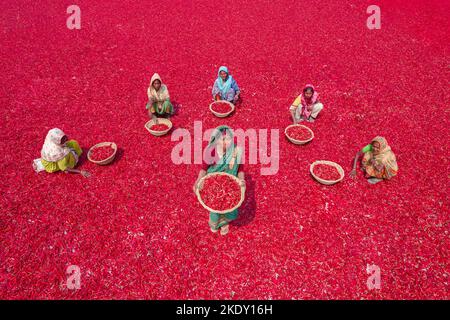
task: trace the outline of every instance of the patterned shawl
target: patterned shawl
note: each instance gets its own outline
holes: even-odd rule
[[[61,144],[61,140],[65,135],[63,131],[59,128],[56,128],[49,130],[47,135],[43,146],[41,152],[41,158],[49,162],[54,162],[58,161],[62,159],[70,152],[70,148],[68,148],[65,144]]]

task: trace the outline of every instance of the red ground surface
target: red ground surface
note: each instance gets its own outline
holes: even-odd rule
[[[123,0],[110,2],[77,1],[82,13],[82,29],[70,31],[66,27],[68,1],[4,1],[0,6],[1,71],[0,100],[1,199],[0,204],[0,298],[76,299],[121,298],[170,299],[330,299],[414,299],[449,298],[448,123],[448,85],[449,1],[376,1],[381,8],[382,30],[368,30],[366,9],[373,1],[223,1],[168,1],[152,2]],[[275,176],[260,176],[260,165],[246,165],[248,195],[237,220],[226,237],[210,233],[207,223],[208,216],[191,190],[200,166],[172,164],[170,156],[173,145],[169,135],[157,139],[147,132],[146,91],[152,72],[159,72],[179,107],[173,127],[192,130],[195,119],[203,121],[204,130],[225,123],[234,128],[280,128],[280,170]],[[88,180],[79,175],[34,173],[30,163],[37,157],[48,129],[58,126],[85,149],[101,141],[115,141],[120,150],[113,164],[104,168],[88,162],[84,153],[80,167],[94,174]],[[320,185],[309,176],[309,164],[320,159],[339,162],[348,174],[354,153],[377,135],[384,135],[397,155],[400,171],[394,180],[370,186],[361,174],[331,187]],[[316,132],[313,143],[297,147],[284,139],[282,131],[291,122],[288,107],[306,82],[315,84],[325,108],[311,128]],[[211,88],[219,65],[227,65],[241,87],[243,100],[236,113],[227,119],[218,119],[210,113]],[[71,290],[66,287],[66,269],[71,264],[81,268],[81,290]],[[377,264],[381,270],[381,290],[368,290],[366,265]]]

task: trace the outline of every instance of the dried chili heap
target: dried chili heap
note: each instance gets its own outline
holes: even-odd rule
[[[316,164],[313,169],[314,174],[318,177],[324,180],[333,181],[340,180],[341,176],[339,172],[335,166],[324,164]]]
[[[155,131],[164,131],[170,128],[165,124],[155,124],[150,127],[150,130]]]
[[[112,145],[104,145],[106,146],[97,147],[92,150],[90,154],[90,158],[95,161],[101,161],[106,159],[113,155],[114,151],[114,149],[110,146]]]
[[[222,102],[217,102],[212,105],[212,108],[215,112],[224,114],[229,112],[233,109],[232,108],[228,103]]]
[[[226,175],[213,175],[204,179],[203,187],[200,191],[200,195],[202,200],[206,206],[217,211],[223,211],[235,207],[239,202],[241,198],[241,188],[238,182],[234,179]]]
[[[301,141],[309,140],[312,136],[311,132],[306,128],[301,126],[293,126],[288,128],[286,133],[290,138]]]

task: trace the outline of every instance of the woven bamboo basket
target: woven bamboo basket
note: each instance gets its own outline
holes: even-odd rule
[[[171,130],[172,126],[173,126],[171,121],[169,119],[163,118],[158,118],[158,124],[164,124],[168,126],[168,129],[167,129],[163,131],[155,131],[150,129],[152,125],[156,124],[154,120],[149,120],[145,125],[145,127],[152,135],[157,136],[162,136],[166,134]]]
[[[224,100],[219,100],[221,101],[216,101],[212,102],[209,106],[210,111],[217,117],[222,118],[229,116],[235,109],[235,105],[229,102]],[[213,110],[213,105],[217,103],[226,103],[230,105],[231,106],[231,110],[229,112],[225,113],[220,113]]]
[[[314,132],[308,127],[304,125],[297,124],[293,124],[286,127],[285,131],[285,135],[290,142],[297,145],[302,145],[307,143],[314,139]],[[311,138],[306,140],[297,140],[292,138],[288,136],[287,131],[290,128],[295,126],[297,126],[305,128],[311,133]]]
[[[87,154],[87,157],[89,161],[98,165],[106,165],[111,163],[114,159],[116,155],[117,151],[117,145],[113,142],[102,142],[95,145],[90,148]],[[112,155],[105,159],[100,161],[93,160],[91,157],[91,152],[96,148],[100,147],[104,147],[105,146],[110,146],[114,151]]]
[[[246,188],[241,186],[241,196],[240,200],[237,205],[232,208],[226,210],[220,211],[215,210],[215,209],[209,207],[205,204],[201,198],[200,194],[200,190],[196,187],[196,192],[197,198],[200,203],[206,210],[220,214],[225,214],[233,211],[239,208],[242,204],[245,198],[245,192]],[[223,172],[215,172],[217,173],[212,173],[208,174],[202,178],[200,179],[199,183],[204,181],[206,179],[214,175],[226,175],[230,177],[236,181],[236,183],[240,183],[240,180],[236,177],[230,174]]]
[[[310,165],[310,172],[313,177],[320,183],[326,185],[332,185],[342,181],[345,175],[343,168],[338,164],[334,162],[330,161],[322,160],[317,160]],[[321,179],[321,178],[315,175],[313,170],[316,164],[322,164],[334,166],[338,171],[340,175],[339,179],[334,181]]]

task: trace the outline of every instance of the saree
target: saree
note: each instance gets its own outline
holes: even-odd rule
[[[362,166],[368,176],[373,177],[380,179],[390,179],[395,176],[398,172],[398,167],[397,163],[396,158],[389,145],[384,137],[378,136],[372,140],[371,144],[374,142],[378,142],[380,145],[380,150],[378,153],[374,153],[371,145],[366,146],[363,150],[364,154],[362,161]],[[371,165],[371,160],[375,160],[375,165]],[[383,167],[380,171],[377,166]]]
[[[232,143],[227,149],[223,156],[214,164],[210,165],[206,173],[225,172],[232,175],[237,176],[242,153],[240,149],[235,146],[233,139],[234,135],[232,130],[227,126],[219,126],[213,132],[207,148],[215,148],[218,139],[221,138],[224,132],[232,139]],[[210,212],[209,224],[212,229],[217,230],[224,226],[229,224],[231,221],[236,219],[238,215],[238,209],[236,209],[231,212],[225,214],[221,214],[214,212]]]

